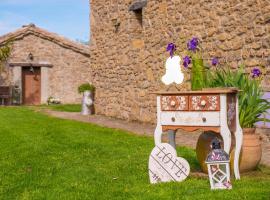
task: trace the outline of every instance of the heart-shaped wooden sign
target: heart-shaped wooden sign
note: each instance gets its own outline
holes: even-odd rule
[[[177,153],[175,149],[169,144],[165,143],[162,143],[158,145],[153,149],[149,158],[149,172],[150,182],[152,183],[167,182],[174,181],[178,182],[182,181],[186,179],[190,172],[190,168],[189,164],[184,158],[178,157],[177,158]]]

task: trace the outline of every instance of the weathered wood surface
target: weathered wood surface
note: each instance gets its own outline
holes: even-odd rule
[[[163,91],[159,91],[151,93],[151,94],[162,95],[177,95],[194,94],[224,94],[233,93],[237,93],[240,91],[236,88],[208,88],[210,89],[206,89],[194,91],[181,91],[177,92]]]
[[[187,161],[181,157],[177,157],[177,153],[175,149],[169,144],[165,143],[160,143],[162,144],[157,145],[152,151],[149,158],[149,174],[150,182],[152,183],[167,182],[174,181],[178,182],[182,181],[186,179],[190,172],[190,167]]]

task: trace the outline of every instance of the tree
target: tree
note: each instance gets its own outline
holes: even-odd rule
[[[2,46],[0,46],[0,68],[2,69],[3,64],[5,63],[10,55],[11,51],[11,45],[12,44],[8,43]]]

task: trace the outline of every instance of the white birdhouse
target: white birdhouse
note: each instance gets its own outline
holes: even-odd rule
[[[208,168],[208,172],[211,188],[212,189],[232,189],[232,186],[230,180],[230,173],[229,156],[221,147],[220,141],[218,139],[214,139],[211,143],[212,143],[212,151],[209,153],[205,162],[206,162]]]

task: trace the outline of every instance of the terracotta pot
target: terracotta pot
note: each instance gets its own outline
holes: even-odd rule
[[[216,133],[212,132],[204,132],[199,136],[196,147],[196,152],[197,158],[199,162],[201,168],[204,173],[208,173],[207,165],[205,163],[206,158],[208,154],[211,150],[210,144],[211,146],[211,141],[216,137],[218,137],[222,142],[222,139],[220,135]]]
[[[246,172],[254,170],[258,165],[261,159],[262,153],[261,141],[260,140],[259,135],[255,134],[255,128],[247,128],[243,129],[243,141],[242,150],[240,156],[240,172]],[[233,169],[233,163],[234,153],[234,149],[233,149],[230,155],[231,155],[231,169]]]
[[[261,159],[262,153],[261,142],[258,135],[255,134],[255,129],[243,129],[243,144],[241,153],[240,158],[240,172],[245,172],[250,171],[256,169],[256,168],[259,163]],[[205,163],[205,160],[208,153],[211,149],[210,147],[211,143],[212,140],[216,137],[220,138],[222,140],[219,134],[218,134],[211,132],[204,132],[206,133],[202,133],[198,139],[196,149],[197,158],[201,167],[203,171],[203,172],[207,173],[207,167]],[[230,154],[231,160],[230,164],[231,166],[231,170],[233,171],[234,149],[235,148],[233,148]],[[234,145],[234,140],[232,143],[232,148]]]

